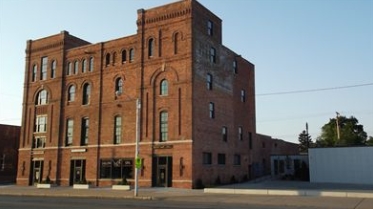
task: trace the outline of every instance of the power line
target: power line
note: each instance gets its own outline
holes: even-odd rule
[[[260,94],[256,94],[256,96],[264,96],[277,95],[292,94],[303,93],[316,92],[323,91],[334,90],[341,89],[354,88],[358,87],[369,86],[373,85],[373,83],[368,83],[364,84],[361,84],[345,86],[334,87],[324,88],[313,89],[303,90],[288,91],[282,92],[264,93]]]

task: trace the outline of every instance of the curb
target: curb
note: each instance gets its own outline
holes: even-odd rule
[[[279,190],[257,189],[232,189],[210,188],[205,188],[203,193],[224,194],[231,194],[254,195],[268,195],[277,196],[275,195],[284,196],[306,196],[329,197],[338,197],[359,198],[373,198],[373,193],[371,192],[341,192],[314,190]]]

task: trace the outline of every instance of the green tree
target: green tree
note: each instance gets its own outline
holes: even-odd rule
[[[371,135],[367,141],[366,140],[366,145],[369,146],[373,146],[373,138]]]
[[[299,142],[299,148],[300,152],[308,152],[308,148],[313,147],[313,143],[314,144],[310,135],[304,130],[299,134],[298,140]]]
[[[316,143],[318,147],[324,147],[347,146],[366,145],[367,134],[364,130],[362,125],[358,124],[358,120],[352,116],[348,118],[344,116],[338,116],[338,124],[340,136],[338,140],[337,127],[337,119],[335,118],[330,119],[329,123],[325,124],[322,128],[321,136],[318,137]]]

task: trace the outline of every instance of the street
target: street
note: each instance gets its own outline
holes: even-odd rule
[[[5,195],[0,197],[0,209],[21,209],[25,208],[32,209],[63,209],[67,208],[72,209],[157,209],[224,209],[228,208],[233,209],[281,209],[285,208],[294,209],[298,208],[313,209],[329,208],[364,209],[371,209],[373,204],[373,199],[339,198],[311,197],[282,197],[231,195],[214,195],[194,197],[178,197],[171,199],[142,200],[126,199],[91,198],[63,197],[19,196],[9,196]]]

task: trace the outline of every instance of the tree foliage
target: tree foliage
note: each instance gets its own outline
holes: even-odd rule
[[[366,145],[369,146],[373,146],[373,138],[371,135],[367,141],[366,140]]]
[[[358,120],[352,116],[348,118],[344,116],[338,116],[338,124],[340,136],[338,140],[337,127],[337,119],[335,118],[330,119],[329,123],[325,124],[322,128],[321,136],[318,137],[316,143],[318,147],[324,147],[347,146],[354,146],[365,145],[367,138],[367,134],[364,130],[362,125],[358,124]]]
[[[299,151],[302,152],[308,152],[308,148],[313,147],[314,144],[310,135],[304,130],[299,134],[298,140],[299,142]]]

